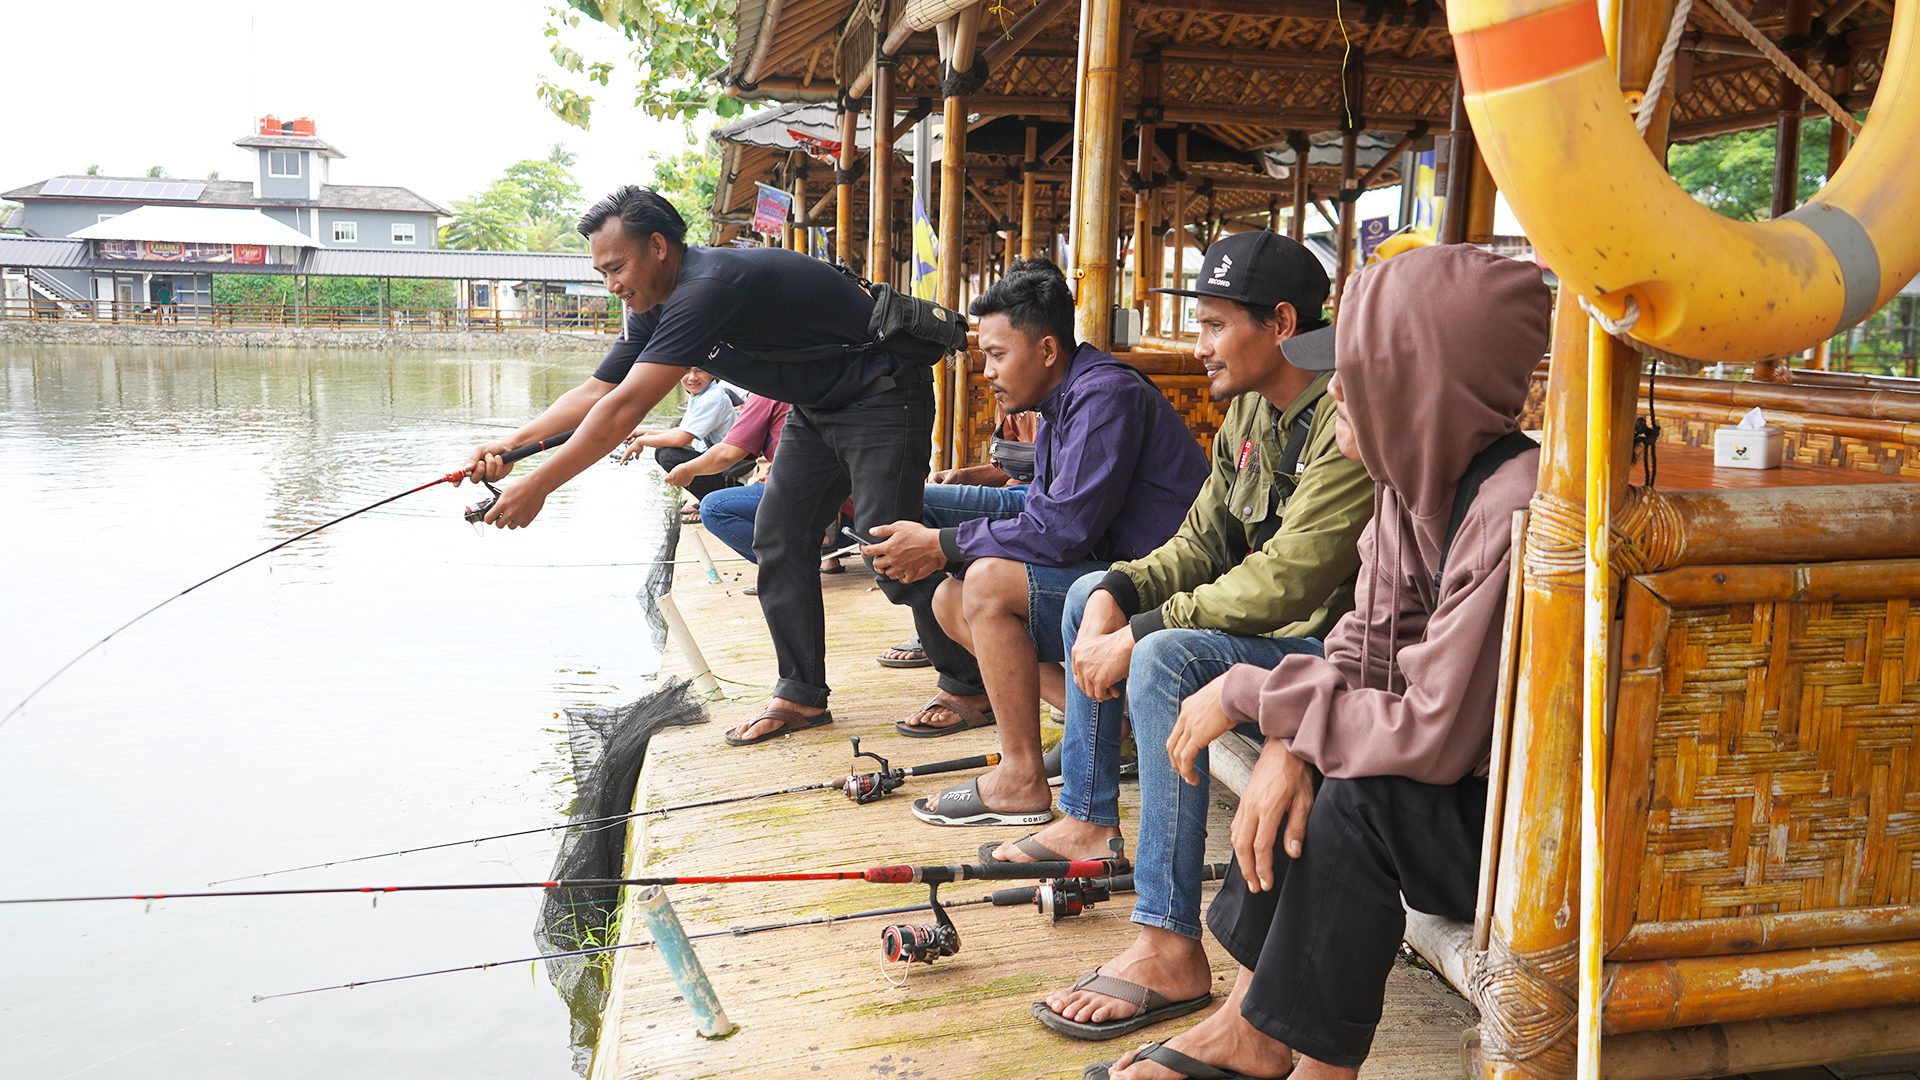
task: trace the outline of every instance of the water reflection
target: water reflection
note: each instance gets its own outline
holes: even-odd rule
[[[181,890],[235,874],[562,821],[573,794],[561,709],[633,700],[658,664],[651,633],[634,599],[647,570],[603,564],[649,560],[661,542],[663,488],[653,467],[597,465],[552,498],[532,530],[475,532],[458,517],[471,489],[434,488],[294,545],[178,601],[87,659],[0,732],[0,893]],[[479,357],[410,352],[13,348],[0,348],[0,567],[0,700],[9,706],[56,666],[129,615],[282,537],[443,473],[500,424],[524,419],[590,371],[595,356]],[[330,898],[173,902],[154,907],[13,909],[0,914],[11,992],[0,1010],[0,1074],[55,1077],[111,1061],[93,1075],[219,1077],[377,1075],[568,1076],[569,1011],[544,981],[496,971],[249,1005],[251,995],[527,954],[536,898],[497,894],[446,894],[365,904]],[[555,838],[536,836],[286,877],[286,885],[540,879],[551,864]]]

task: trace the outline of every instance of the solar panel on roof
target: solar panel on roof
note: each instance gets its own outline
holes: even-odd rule
[[[52,196],[125,199],[148,199],[170,201],[194,201],[200,198],[206,187],[203,182],[178,182],[154,180],[116,180],[76,177],[62,177],[43,182],[40,191],[41,197]]]

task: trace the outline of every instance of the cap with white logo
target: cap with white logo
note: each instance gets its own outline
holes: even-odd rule
[[[1251,231],[1222,237],[1206,249],[1193,289],[1156,288],[1153,292],[1183,296],[1219,298],[1266,307],[1288,302],[1295,308],[1301,332],[1325,325],[1320,316],[1330,289],[1329,277],[1317,258],[1302,245],[1288,237],[1268,231]]]

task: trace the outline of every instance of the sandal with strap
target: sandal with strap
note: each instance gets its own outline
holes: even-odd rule
[[[1055,852],[1037,840],[1037,834],[1029,834],[1014,842],[1014,847],[1032,861],[1039,862],[1061,862],[1070,861],[1068,857]],[[1003,844],[999,841],[989,841],[978,848],[979,858],[983,864],[1011,863],[1019,861],[996,858],[993,853]]]
[[[919,637],[915,635],[891,647],[876,657],[876,662],[881,666],[891,668],[918,668],[930,666],[931,662],[922,646]]]
[[[1149,1061],[1162,1066],[1189,1080],[1258,1080],[1241,1073],[1226,1071],[1193,1058],[1155,1041],[1140,1048],[1134,1053],[1133,1061]],[[1106,1062],[1087,1066],[1082,1075],[1082,1080],[1108,1080],[1114,1062]]]
[[[795,710],[776,706],[769,706],[753,719],[722,735],[726,743],[735,746],[750,746],[786,735],[832,723],[830,710],[815,716],[807,716]],[[766,719],[778,720],[781,725],[757,736],[749,738],[739,738],[735,733],[747,730]]]
[[[903,721],[895,723],[896,731],[908,737],[919,738],[936,738],[960,732],[995,725],[992,707],[980,709],[937,694],[922,705],[916,716],[936,708],[944,709],[961,719],[958,723],[942,726],[918,725]]]
[[[916,799],[912,805],[912,813],[929,824],[945,826],[1033,826],[1046,824],[1054,816],[1051,806],[1032,811],[999,811],[988,808],[979,795],[977,779],[941,792],[930,798]]]
[[[1138,1011],[1132,1016],[1099,1022],[1085,1022],[1069,1019],[1054,1010],[1043,1001],[1032,1003],[1031,1013],[1043,1026],[1076,1039],[1098,1041],[1115,1038],[1147,1026],[1190,1013],[1205,1006],[1212,998],[1211,991],[1194,998],[1175,1001],[1148,987],[1115,977],[1102,974],[1096,969],[1073,984],[1072,991],[1086,990],[1133,1004]]]

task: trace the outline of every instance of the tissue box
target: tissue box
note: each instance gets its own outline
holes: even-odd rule
[[[1715,430],[1714,463],[1715,467],[1755,469],[1771,469],[1781,467],[1783,455],[1783,430],[1777,427],[1749,428],[1723,426]]]

